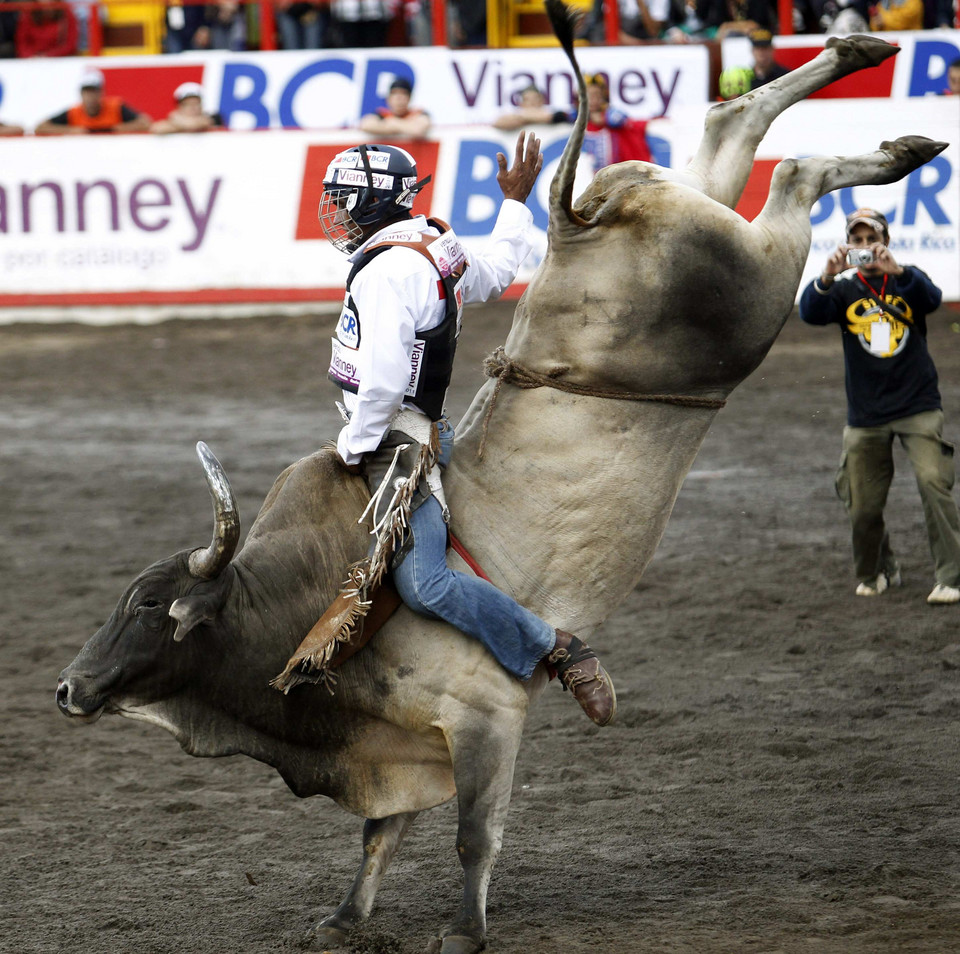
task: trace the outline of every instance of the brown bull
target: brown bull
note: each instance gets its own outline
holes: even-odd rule
[[[457,528],[494,581],[557,627],[589,634],[632,590],[657,545],[678,491],[720,403],[764,357],[792,306],[810,241],[809,210],[818,196],[842,186],[893,181],[930,159],[944,146],[914,137],[884,144],[873,154],[845,159],[788,160],[778,165],[762,215],[749,224],[731,211],[746,182],[756,146],[776,114],[816,89],[897,52],[877,38],[832,39],[815,61],[745,97],[710,110],[700,151],[686,170],[675,172],[637,162],[604,168],[576,204],[572,203],[573,172],[587,118],[581,111],[552,186],[548,253],[522,301],[503,352],[467,415],[446,485]],[[65,715],[90,719],[105,711],[153,722],[172,732],[191,755],[209,756],[241,752],[274,766],[298,795],[325,794],[365,818],[361,867],[340,908],[317,927],[318,942],[332,947],[370,913],[381,877],[415,814],[457,795],[459,812],[457,848],[465,876],[462,905],[435,945],[445,954],[476,952],[484,946],[486,890],[501,841],[525,714],[547,680],[542,669],[525,685],[507,675],[479,645],[446,626],[400,611],[366,648],[340,668],[336,693],[305,687],[284,696],[267,686],[337,589],[344,565],[365,551],[364,532],[345,517],[362,511],[363,490],[323,451],[292,466],[277,481],[237,557],[237,510],[218,464],[203,454],[218,516],[214,542],[205,550],[181,553],[146,570],[129,586],[109,620],[61,675],[57,701]],[[548,0],[549,13],[574,67],[571,12],[558,0]],[[580,104],[587,102],[579,69]]]

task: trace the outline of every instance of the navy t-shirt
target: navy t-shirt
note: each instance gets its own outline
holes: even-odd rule
[[[940,306],[942,294],[923,271],[913,266],[905,266],[902,276],[889,276],[884,290],[882,276],[868,278],[869,285],[856,274],[836,280],[825,293],[820,291],[819,281],[811,282],[802,293],[799,306],[801,319],[811,325],[839,324],[844,352],[849,425],[857,427],[878,426],[907,416],[942,407],[936,369],[927,347],[926,316]],[[895,309],[894,314],[878,310],[878,294],[882,289],[884,301]]]

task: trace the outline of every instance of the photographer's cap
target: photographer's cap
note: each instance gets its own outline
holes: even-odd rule
[[[870,208],[860,208],[849,214],[846,220],[846,234],[848,238],[853,228],[859,224],[865,224],[884,237],[885,242],[889,236],[889,231],[887,219],[882,213]]]
[[[773,44],[773,35],[769,30],[763,29],[756,29],[749,34],[750,42],[753,47],[771,47]]]

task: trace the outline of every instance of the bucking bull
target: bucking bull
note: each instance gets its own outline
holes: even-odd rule
[[[458,429],[458,449],[444,482],[458,534],[495,583],[554,625],[587,635],[632,591],[656,548],[684,477],[726,395],[761,362],[791,310],[810,244],[809,212],[819,196],[843,187],[894,182],[938,154],[946,145],[917,137],[904,137],[859,157],[788,159],[777,165],[763,211],[751,224],[732,211],[748,179],[756,147],[776,115],[829,82],[892,57],[898,49],[873,37],[831,38],[816,59],[765,87],[709,109],[699,152],[683,171],[630,161],[602,169],[574,205],[573,175],[585,131],[587,96],[571,43],[577,15],[558,0],[547,0],[548,13],[577,76],[581,109],[550,189],[549,252],[520,302],[505,347],[486,364],[489,376]],[[203,757],[242,753],[275,767],[297,796],[323,794],[365,819],[359,873],[339,907],[315,929],[320,944],[334,947],[369,914],[383,873],[416,814],[456,796],[460,815],[456,845],[465,876],[461,907],[432,946],[446,954],[478,951],[484,946],[486,890],[501,841],[525,715],[548,679],[542,666],[527,685],[507,675],[480,645],[450,628],[400,609],[365,648],[340,666],[335,694],[306,686],[284,695],[268,685],[337,592],[345,567],[366,553],[367,530],[354,522],[366,505],[366,487],[323,450],[294,464],[279,476],[238,554],[239,520],[230,488],[215,458],[200,445],[215,510],[215,533],[209,548],[183,551],[144,570],[127,588],[109,619],[61,675],[56,700],[64,715],[93,722],[103,711],[153,723],[170,731],[189,754]]]

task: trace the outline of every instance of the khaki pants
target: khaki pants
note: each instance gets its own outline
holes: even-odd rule
[[[898,569],[883,520],[883,511],[894,472],[892,449],[894,438],[898,437],[914,469],[923,507],[929,543],[935,566],[936,582],[951,586],[960,585],[960,513],[951,492],[955,482],[954,446],[942,439],[943,411],[934,409],[874,427],[844,427],[843,448],[836,480],[837,492],[846,507],[851,523],[855,572],[860,582],[870,582],[882,571],[890,575]]]

